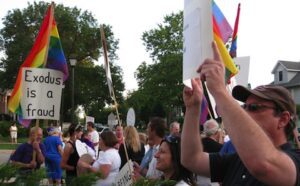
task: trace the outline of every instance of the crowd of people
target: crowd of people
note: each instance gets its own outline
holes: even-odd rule
[[[252,90],[238,85],[232,90],[232,95],[228,92],[224,83],[225,69],[216,45],[213,43],[212,48],[214,55],[213,59],[206,59],[198,70],[200,74],[199,78],[192,79],[192,88],[186,86],[183,91],[183,97],[186,109],[184,123],[173,122],[169,124],[169,130],[165,119],[158,117],[152,117],[147,125],[146,133],[139,133],[134,126],[128,126],[123,129],[122,125],[117,125],[114,131],[105,131],[99,134],[92,122],[87,123],[87,131],[84,131],[82,126],[71,125],[68,130],[69,140],[65,142],[61,140],[60,131],[55,128],[49,129],[47,137],[42,142],[42,129],[31,128],[28,142],[20,145],[11,157],[11,163],[21,166],[20,170],[25,176],[28,171],[39,168],[44,161],[50,184],[61,184],[62,171],[66,172],[65,180],[67,185],[71,184],[72,179],[78,175],[78,170],[84,169],[84,172],[99,173],[100,177],[94,185],[109,186],[113,184],[119,172],[129,159],[133,161],[132,177],[135,181],[143,178],[159,180],[173,180],[177,186],[192,185],[273,185],[286,186],[300,185],[300,155],[296,149],[291,146],[289,140],[295,136],[296,120],[296,108],[294,100],[288,90],[280,86],[271,85],[259,86]],[[220,115],[222,119],[222,124],[213,119],[208,120],[200,127],[200,119],[203,90],[201,81],[206,81],[207,87],[214,98]],[[82,159],[75,145],[79,139],[95,152],[89,161]],[[242,106],[235,99],[245,103]]]

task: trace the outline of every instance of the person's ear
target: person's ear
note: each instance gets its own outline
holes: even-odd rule
[[[288,125],[291,118],[291,116],[289,112],[288,111],[284,111],[281,113],[280,114],[279,118],[280,117],[278,126],[279,128],[283,128],[287,125]]]

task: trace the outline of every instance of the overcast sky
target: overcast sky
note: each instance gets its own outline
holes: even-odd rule
[[[250,56],[250,69],[249,82],[254,86],[271,82],[273,78],[271,72],[273,68],[278,60],[285,60],[300,61],[299,45],[300,41],[300,27],[298,23],[300,16],[300,1],[296,0],[275,1],[273,0],[215,0],[233,27],[238,2],[241,2],[241,10],[239,31],[238,35],[237,56]],[[180,10],[183,10],[183,0],[96,0],[54,0],[55,3],[62,3],[66,6],[76,6],[82,9],[92,12],[100,24],[108,24],[112,26],[112,30],[117,38],[120,40],[120,48],[117,52],[119,59],[117,63],[123,69],[124,75],[124,80],[127,90],[136,89],[137,85],[134,75],[136,68],[144,61],[151,62],[149,55],[142,44],[141,37],[142,33],[149,30],[157,27],[157,24],[162,23],[163,17],[173,12],[176,13]],[[0,0],[0,18],[2,19],[7,13],[7,11],[16,8],[23,8],[27,7],[27,1],[23,0]],[[1,20],[0,27],[3,27]],[[103,60],[98,62],[102,64]]]

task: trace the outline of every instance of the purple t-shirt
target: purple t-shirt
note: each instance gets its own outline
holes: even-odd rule
[[[11,160],[28,164],[32,161],[33,153],[33,148],[32,144],[26,143],[24,143],[20,145],[12,155],[10,159]],[[42,153],[45,157],[45,149],[44,144],[41,143],[39,145]],[[39,169],[41,164],[37,162],[37,167],[35,168]]]

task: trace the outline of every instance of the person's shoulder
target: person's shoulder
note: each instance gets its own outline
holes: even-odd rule
[[[112,157],[119,156],[119,153],[117,149],[112,148],[106,151],[105,152],[105,156],[108,157]]]
[[[21,144],[16,148],[18,149],[23,148],[29,146],[30,146],[30,144],[26,142]]]
[[[114,148],[111,148],[106,151],[104,152],[109,153],[118,153],[118,150]]]
[[[299,166],[300,166],[300,149],[293,149],[289,150],[284,150],[285,152],[286,153],[294,159]]]
[[[95,135],[98,135],[99,137],[99,132],[98,134],[97,130],[93,130],[91,133]]]
[[[17,153],[18,152],[23,151],[32,147],[32,145],[26,142],[21,144],[16,148]]]
[[[300,175],[299,174],[300,172],[300,149],[291,149],[289,150],[284,150],[284,152],[293,160],[295,167],[296,165],[297,175]],[[295,185],[300,185],[300,177],[298,176],[297,181],[297,184]]]

